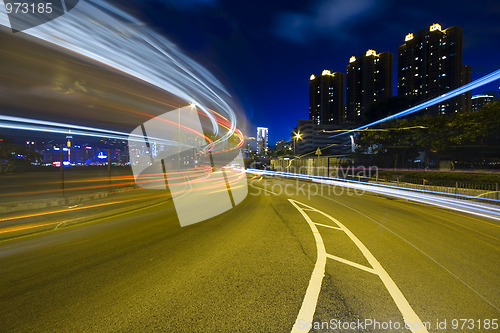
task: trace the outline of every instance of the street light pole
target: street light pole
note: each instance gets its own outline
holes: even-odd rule
[[[299,132],[298,132],[293,136],[294,148],[294,156],[296,156],[296,144],[298,139],[301,139],[302,134]]]

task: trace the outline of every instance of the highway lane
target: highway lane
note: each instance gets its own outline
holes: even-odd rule
[[[297,320],[317,257],[315,238],[306,220],[288,199],[307,205],[338,220],[362,242],[385,270],[421,321],[430,325],[429,332],[486,332],[495,330],[478,329],[479,320],[499,318],[500,296],[499,290],[500,234],[498,221],[370,194],[357,195],[337,187],[307,188],[311,183],[263,177],[252,179],[248,198],[236,208],[208,221],[184,228],[179,228],[171,202],[113,217],[36,235],[0,242],[0,332],[36,332],[180,331],[185,332],[230,331],[253,332],[289,332]],[[353,329],[335,329],[324,325],[335,320],[349,323],[358,320],[373,319],[380,323],[403,322],[401,311],[378,276],[336,260],[327,259],[313,320],[324,328],[313,331],[356,332],[400,332],[411,331],[368,327]],[[336,229],[318,226],[327,253],[369,267],[369,263],[349,237]],[[462,318],[475,320],[475,329],[452,329],[452,320]],[[307,211],[313,221],[326,225],[335,225],[318,212]],[[438,329],[436,321],[445,321],[447,329]]]
[[[300,243],[294,239],[286,225],[278,217],[269,203],[269,197],[250,197],[235,210],[212,220],[181,229],[178,225],[173,208],[164,205],[109,219],[6,242],[0,243],[0,286],[0,330],[4,332],[48,331],[69,332],[79,331],[94,332],[120,331],[124,332],[164,330],[189,332],[242,330],[277,331],[290,326],[300,305],[303,289],[295,287],[298,281],[305,285],[312,265],[306,256],[297,256],[301,251]]]
[[[492,220],[381,196],[369,195],[360,195],[342,188],[331,188],[317,184],[299,182],[292,186],[293,182],[276,179],[263,179],[266,189],[279,193],[280,191],[299,194],[290,197],[329,214],[339,220],[357,236],[387,271],[422,321],[431,325],[429,331],[437,331],[436,321],[447,321],[447,332],[462,332],[450,326],[453,319],[467,318],[477,320],[474,331],[478,331],[477,319],[498,318],[500,301],[499,285],[500,233],[498,221]],[[404,323],[400,313],[378,277],[334,260],[327,260],[326,273],[314,318],[315,323],[337,319],[349,322],[359,319],[370,319],[385,323],[392,321]],[[365,265],[366,261],[351,241],[336,230],[318,227],[324,239],[326,252]],[[311,218],[322,224],[331,224],[322,216],[313,213]],[[311,195],[304,195],[302,189],[307,193],[310,185]],[[284,220],[292,220],[291,215]]]

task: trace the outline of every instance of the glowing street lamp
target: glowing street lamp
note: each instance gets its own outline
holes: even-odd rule
[[[296,154],[296,143],[298,139],[302,140],[302,135],[299,130],[293,137],[294,147],[294,157]]]

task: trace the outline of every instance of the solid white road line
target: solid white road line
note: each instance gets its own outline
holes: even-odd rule
[[[292,205],[294,205],[308,223],[315,239],[317,250],[317,257],[315,265],[300,310],[291,332],[308,332],[309,328],[305,325],[299,325],[299,320],[307,323],[312,322],[321,288],[322,282],[324,276],[326,263],[326,252],[323,240],[316,226],[305,212],[296,204],[294,200],[288,199]]]
[[[364,270],[371,273],[376,274],[377,274],[374,269],[370,268],[365,266],[348,260],[343,258],[338,257],[333,255],[327,254],[327,257],[334,260],[350,265],[359,269]]]
[[[428,333],[427,329],[390,276],[366,247],[352,232],[336,219],[325,213],[312,207],[298,201],[288,199],[291,204],[295,206],[306,220],[310,226],[317,244],[317,248],[318,258],[309,283],[303,303],[291,332],[305,331],[298,328],[299,321],[304,322],[312,322],[325,270],[327,256],[322,238],[318,230],[307,214],[303,210],[303,208],[320,213],[339,226],[345,233],[356,245],[363,254],[373,269],[333,256],[335,260],[341,261],[352,266],[378,275],[391,296],[402,315],[404,322],[413,333]],[[305,329],[309,332],[309,327]]]

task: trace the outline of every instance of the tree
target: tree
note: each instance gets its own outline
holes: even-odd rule
[[[404,161],[415,156],[419,151],[424,152],[426,164],[439,158],[456,159],[483,160],[487,158],[499,160],[500,156],[500,148],[498,144],[500,140],[500,102],[487,104],[479,110],[462,114],[442,115],[425,115],[410,120],[400,119],[385,123],[375,131],[363,133],[358,140],[362,151],[367,152],[370,147],[374,155],[374,161],[379,161],[381,166],[388,166],[388,160],[392,160],[394,168],[400,165],[398,158],[404,166]]]
[[[19,170],[24,171],[29,166],[33,163],[39,163],[43,162],[43,155],[39,153],[32,151],[28,150],[27,146],[21,145],[16,145],[13,140],[0,136],[0,173],[7,172],[15,170]]]

